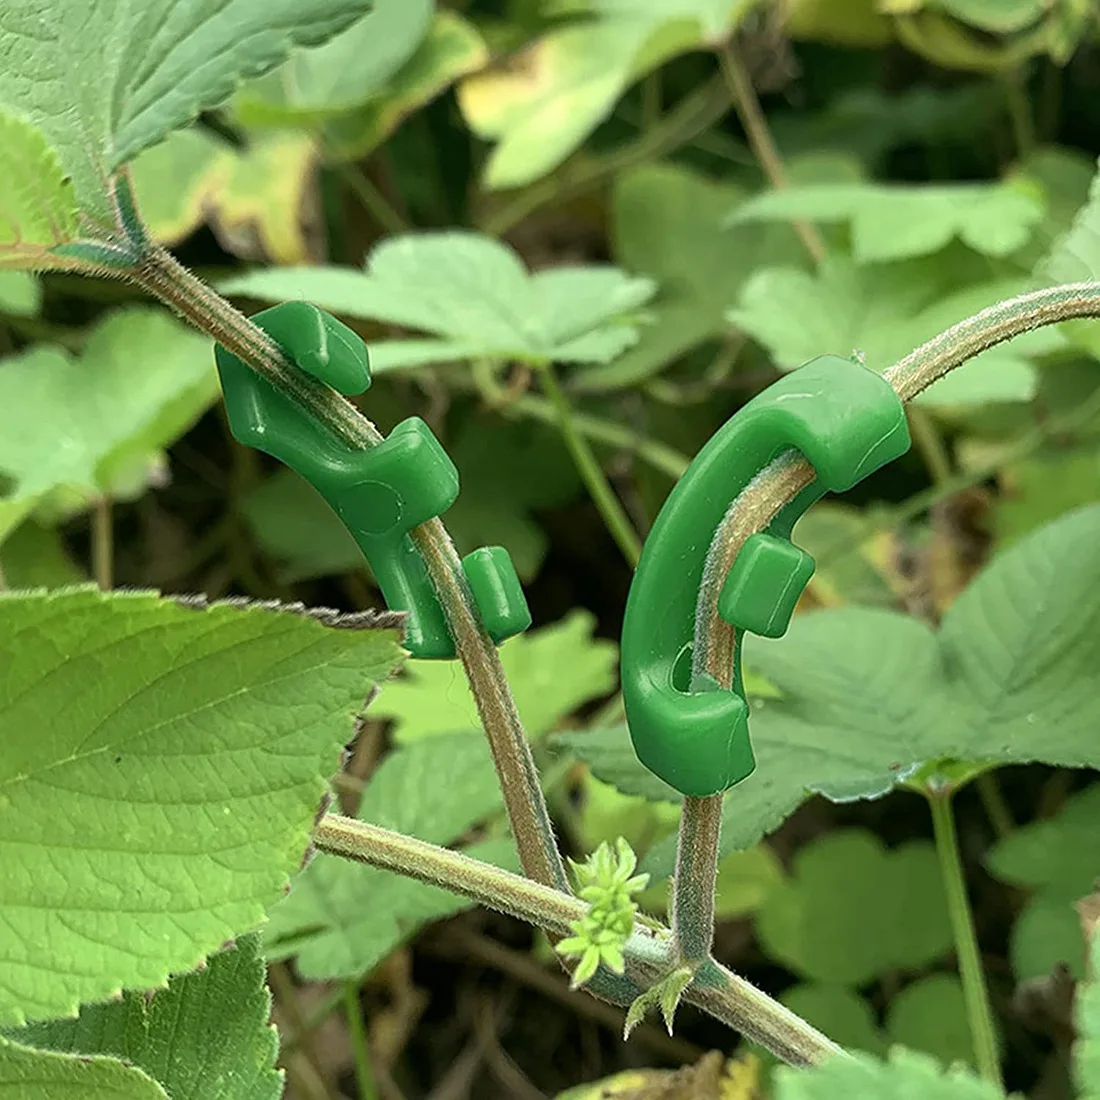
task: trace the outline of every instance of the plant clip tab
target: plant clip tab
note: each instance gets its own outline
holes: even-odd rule
[[[424,562],[408,534],[414,527],[445,512],[458,497],[459,479],[456,468],[427,424],[416,416],[402,421],[380,445],[366,450],[352,449],[289,397],[220,345],[214,347],[232,434],[240,442],[274,456],[301,475],[317,489],[351,533],[369,563],[390,610],[407,611],[405,647],[419,658],[454,658],[456,649]],[[346,395],[359,395],[371,385],[367,347],[349,327],[311,304],[295,300],[256,314],[252,321],[273,338],[300,369]],[[496,644],[530,627],[531,616],[511,558],[502,546],[477,549],[463,558],[463,570],[488,633]]]
[[[700,797],[720,793],[749,776],[755,768],[740,663],[743,630],[767,637],[781,637],[814,570],[813,557],[789,541],[794,522],[827,491],[842,492],[909,449],[910,441],[904,407],[889,383],[879,374],[851,360],[824,355],[780,379],[738,411],[704,446],[667,498],[648,537],[629,592],[622,635],[621,666],[624,707],[636,755],[646,767],[682,794]],[[717,605],[720,616],[736,629],[733,690],[721,689],[712,678],[692,683],[692,655],[696,604],[711,540],[733,501],[766,466],[791,447],[802,453],[816,471],[817,479],[778,513],[766,532],[752,535],[740,550],[724,582]]]

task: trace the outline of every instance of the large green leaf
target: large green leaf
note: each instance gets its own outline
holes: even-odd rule
[[[572,379],[572,387],[581,391],[611,389],[629,385],[654,374],[699,343],[727,332],[726,310],[736,302],[742,284],[764,254],[774,263],[785,251],[776,233],[750,228],[737,232],[722,232],[722,223],[732,203],[741,197],[735,187],[716,183],[686,168],[670,164],[643,167],[619,176],[615,186],[612,230],[615,258],[625,269],[654,277],[660,289],[652,310],[652,323],[646,327],[638,344],[610,364],[585,371]]]
[[[778,367],[791,370],[820,354],[848,355],[858,350],[872,367],[882,370],[943,330],[986,307],[1028,289],[1024,277],[994,280],[956,288],[946,283],[941,264],[924,261],[857,267],[845,258],[833,256],[815,274],[792,268],[763,268],[749,279],[730,318],[769,350]],[[963,407],[995,402],[1027,401],[1036,394],[1037,376],[1029,357],[1045,354],[1065,344],[1055,329],[1035,330],[983,352],[930,387],[916,400],[935,407]]]
[[[782,1003],[845,1048],[880,1055],[886,1052],[887,1044],[877,1024],[870,1004],[855,992],[842,986],[813,983],[800,983],[784,991],[779,998]]]
[[[833,1058],[811,1069],[780,1067],[776,1070],[776,1100],[911,1100],[918,1097],[922,1100],[1004,1100],[1004,1093],[994,1084],[978,1077],[966,1068],[954,1067],[945,1072],[933,1058],[896,1046],[891,1052],[888,1063],[859,1053],[850,1058]]]
[[[111,492],[115,475],[137,462],[144,461],[179,437],[216,398],[218,391],[209,340],[158,310],[137,308],[109,314],[93,331],[79,359],[58,347],[38,345],[21,355],[0,361],[0,471],[15,480],[14,495],[23,497],[62,488],[93,494]]]
[[[877,837],[863,830],[834,831],[798,851],[790,878],[771,891],[757,917],[756,928],[766,953],[810,980],[841,985],[861,986],[891,970],[920,968],[951,949],[952,935],[936,853],[929,842],[915,840],[889,852]]]
[[[362,629],[328,629],[319,618],[289,610],[221,603],[202,610],[145,593],[69,589],[53,595],[21,592],[0,596],[0,743],[0,866],[0,1024],[71,1014],[80,1003],[111,997],[121,989],[156,988],[172,973],[190,969],[225,940],[256,927],[301,861],[320,800],[366,695],[400,660],[397,629],[374,629],[370,618],[342,622]]]
[[[162,1088],[141,1070],[126,1066],[114,1058],[64,1055],[30,1049],[0,1038],[0,1100],[88,1100],[93,1097],[97,1100],[171,1100]]]
[[[1078,979],[1084,977],[1085,954],[1074,903],[1092,890],[1100,867],[1100,787],[1090,787],[1069,799],[1056,817],[1022,826],[998,843],[986,858],[991,871],[1000,879],[1033,892],[1031,898],[1014,925],[1010,944],[1013,967],[1020,981],[1049,975],[1055,966],[1064,962]]]
[[[860,264],[888,262],[922,256],[939,251],[957,237],[976,251],[993,257],[1007,256],[1025,244],[1045,213],[1042,200],[1032,189],[1009,183],[904,186],[863,183],[804,185],[763,193],[739,205],[729,216],[730,223],[800,219],[850,222],[853,258]]]
[[[234,97],[233,108],[242,121],[285,124],[323,122],[328,114],[353,109],[381,90],[415,52],[431,26],[436,0],[374,0],[373,9],[365,18],[320,47],[295,52],[280,68],[244,85]]]
[[[67,178],[57,155],[42,132],[24,120],[5,113],[0,99],[0,267],[33,267],[48,249],[69,240],[76,234],[77,211],[71,183]],[[0,65],[2,61],[3,31],[0,29]]]
[[[530,45],[511,66],[469,78],[460,87],[459,101],[468,125],[482,138],[497,142],[486,167],[485,182],[492,189],[516,187],[530,182],[559,165],[611,112],[623,92],[635,80],[678,54],[719,44],[755,4],[753,0],[574,0],[564,6],[565,12],[584,17],[552,30]]]
[[[797,615],[784,639],[747,638],[745,661],[779,689],[782,698],[755,701],[750,725],[758,770],[729,793],[724,809],[723,849],[748,848],[783,821],[812,791],[838,801],[883,796],[913,773],[921,762],[946,758],[974,762],[1020,763],[1037,761],[1068,767],[1100,766],[1100,750],[1093,732],[1100,717],[1100,558],[1092,550],[1100,539],[1100,506],[1076,511],[1026,537],[995,558],[948,611],[938,633],[918,620],[884,610],[847,608]],[[596,776],[613,783],[629,768],[641,772],[624,729],[614,755],[606,743],[591,762]],[[659,876],[670,871],[675,849],[668,843],[656,846],[643,861],[645,869]],[[584,758],[587,735],[575,735],[569,747]]]
[[[612,358],[637,340],[636,312],[651,296],[655,287],[649,280],[628,277],[612,266],[562,267],[529,275],[517,254],[506,245],[472,232],[452,231],[410,235],[385,241],[371,253],[366,272],[337,267],[269,269],[229,280],[221,289],[226,293],[276,300],[304,298],[337,314],[374,320],[431,333],[439,339],[414,341],[415,355],[405,355],[409,341],[384,341],[371,343],[372,369],[472,358],[516,359],[531,362],[601,362]]]
[[[466,899],[387,871],[362,866],[322,853],[295,879],[290,893],[271,908],[264,937],[271,957],[296,956],[299,972],[312,979],[354,977],[366,973],[425,922],[454,914],[473,904]],[[362,820],[436,843],[449,844],[502,808],[502,795],[486,744],[482,738],[453,734],[402,747],[386,758],[369,781],[357,815]],[[515,869],[516,859],[511,840],[488,840],[466,847],[466,854]]]
[[[271,998],[265,986],[265,967],[259,933],[249,933],[228,949],[214,953],[200,970],[170,978],[167,987],[152,994],[126,993],[121,1000],[82,1007],[78,1018],[37,1023],[8,1036],[27,1046],[86,1056],[110,1055],[142,1070],[161,1085],[172,1100],[277,1100],[282,1094],[282,1074],[274,1068],[278,1040],[270,1021]]]
[[[295,45],[320,44],[369,10],[370,0],[223,0],[215,5],[201,0],[56,0],[45,7],[42,0],[5,0],[0,49],[0,107],[21,115],[43,131],[72,181],[79,208],[106,225],[112,224],[107,184],[110,174],[170,132],[227,98],[243,76],[259,76],[282,61]]]
[[[608,694],[616,683],[617,648],[611,641],[592,639],[593,617],[587,612],[576,609],[558,623],[522,634],[506,642],[499,651],[502,663],[527,732],[532,736],[542,735],[586,701]],[[388,684],[372,707],[372,716],[391,718],[397,722],[396,737],[401,741],[412,741],[453,731],[480,729],[477,711],[465,677],[458,661],[414,660],[407,665],[407,675]]]

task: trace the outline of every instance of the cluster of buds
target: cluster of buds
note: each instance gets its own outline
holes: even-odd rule
[[[631,898],[645,888],[649,878],[647,874],[633,875],[638,859],[624,838],[618,838],[614,851],[605,841],[581,864],[570,862],[576,880],[578,896],[589,904],[585,917],[570,924],[573,935],[558,943],[556,950],[563,957],[580,959],[572,974],[571,988],[576,989],[588,981],[602,964],[621,976],[625,966],[623,950],[633,927],[637,906]]]

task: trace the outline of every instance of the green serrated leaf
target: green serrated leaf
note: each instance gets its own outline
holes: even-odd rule
[[[473,905],[469,900],[390,872],[357,865],[322,853],[295,879],[290,893],[271,908],[264,939],[271,957],[296,956],[299,972],[311,979],[363,976],[424,923],[451,915]],[[450,844],[475,825],[498,813],[503,806],[501,790],[484,740],[453,733],[402,747],[386,758],[369,781],[358,814],[360,819],[440,844]],[[511,840],[487,840],[466,847],[466,854],[515,870],[517,862]]]
[[[891,1051],[889,1061],[883,1061],[858,1053],[851,1058],[835,1058],[811,1069],[776,1068],[776,1100],[889,1100],[908,1100],[914,1096],[924,1100],[1004,1100],[1004,1094],[996,1085],[978,1077],[961,1066],[944,1071],[932,1057],[897,1047]]]
[[[435,0],[375,0],[372,10],[364,18],[322,46],[294,53],[287,62],[258,80],[249,81],[235,94],[233,111],[245,125],[315,125],[331,114],[351,110],[381,91],[416,51],[432,24]]]
[[[338,267],[291,268],[262,271],[228,281],[221,289],[227,293],[274,300],[305,298],[337,314],[375,320],[433,333],[446,344],[444,358],[455,358],[452,344],[464,348],[463,357],[517,359],[533,363],[607,361],[637,340],[637,327],[630,318],[654,293],[650,280],[629,278],[613,266],[557,268],[529,276],[516,252],[491,238],[463,231],[418,234],[384,241],[371,253],[365,273]],[[441,361],[426,345],[422,362]]]
[[[840,830],[828,834],[797,852],[791,877],[771,892],[757,915],[757,932],[767,953],[804,977],[828,984],[860,986],[889,970],[920,968],[951,948],[952,934],[935,851],[930,843],[915,840],[890,851],[872,834],[861,830]]]
[[[779,368],[793,369],[819,354],[862,352],[869,366],[881,371],[948,327],[986,307],[1027,290],[1025,278],[1001,279],[953,288],[939,262],[917,261],[878,266],[856,267],[844,257],[832,257],[814,274],[791,268],[764,268],[750,278],[730,319],[768,348]],[[948,408],[1031,400],[1037,389],[1037,375],[1029,357],[1043,355],[1065,345],[1063,337],[1051,329],[1029,333],[980,354],[933,385],[916,400],[929,406]],[[791,326],[790,317],[798,315],[800,324]]]
[[[1012,183],[903,186],[862,183],[804,185],[766,192],[744,202],[730,216],[730,224],[797,219],[850,223],[853,258],[860,264],[889,262],[929,255],[944,248],[956,237],[979,253],[996,257],[1006,256],[1023,246],[1045,214],[1041,195]]]
[[[43,264],[48,250],[72,238],[77,232],[77,210],[71,182],[67,178],[57,154],[42,131],[24,119],[3,111],[4,102],[0,98],[0,267],[30,267]],[[0,66],[4,57],[0,44]]]
[[[15,480],[14,496],[38,494],[64,488],[88,494],[110,493],[115,472],[148,457],[180,436],[216,398],[218,389],[209,340],[156,309],[136,308],[110,314],[93,330],[79,360],[57,347],[39,345],[0,364],[0,470]]]
[[[591,637],[595,619],[587,611],[575,610],[557,623],[517,636],[500,646],[500,658],[527,733],[534,738],[548,731],[583,703],[608,694],[616,684],[617,648],[614,643]],[[403,743],[459,730],[477,730],[480,726],[477,711],[460,666],[457,661],[413,660],[407,665],[408,675],[390,683],[372,706],[372,716],[396,720],[395,736]]]
[[[5,746],[0,773],[0,862],[5,868],[0,906],[0,1024],[72,1014],[80,1003],[108,998],[121,990],[157,987],[172,973],[188,970],[227,939],[256,927],[302,859],[317,807],[365,696],[401,659],[396,629],[330,629],[309,614],[224,603],[197,610],[147,593],[69,589],[56,594],[12,593],[0,596],[0,740]]]
[[[754,0],[592,0],[571,6],[568,14],[589,16],[550,31],[528,47],[509,68],[470,77],[459,86],[459,102],[468,125],[481,138],[497,142],[486,167],[485,184],[492,189],[517,187],[531,182],[560,164],[610,113],[628,85],[676,55],[716,44],[734,29],[754,4]]]
[[[214,953],[199,970],[170,978],[167,987],[152,994],[126,993],[120,1001],[83,1007],[76,1019],[50,1021],[30,1026],[8,1037],[28,1046],[84,1056],[109,1055],[146,1072],[175,1100],[193,1097],[205,1100],[278,1100],[283,1090],[282,1074],[274,1068],[278,1039],[269,1021],[272,1000],[265,985],[265,961],[260,949],[260,933],[240,937],[231,948]]]
[[[79,209],[108,227],[113,224],[107,182],[114,171],[204,111],[225,101],[243,76],[259,76],[284,61],[294,46],[319,44],[342,30],[370,9],[369,0],[227,0],[214,6],[195,0],[57,0],[44,15],[41,0],[5,0],[4,32],[0,39],[0,107],[21,115],[41,129],[59,157],[63,173],[71,178]]]
[[[33,1050],[0,1038],[0,1099],[5,1100],[87,1100],[90,1096],[98,1100],[170,1100],[164,1090],[141,1070],[124,1065],[116,1059],[103,1057],[90,1058]]]
[[[1084,977],[1084,957],[1079,921],[1073,908],[1074,901],[1092,891],[1100,861],[1100,788],[1091,787],[1072,796],[1054,818],[1022,826],[998,842],[987,857],[987,864],[998,878],[1033,892],[1031,899],[1014,926],[1010,945],[1013,967],[1019,980],[1048,975],[1058,963],[1066,963],[1077,978]]]
[[[881,797],[913,774],[924,761],[943,759],[1002,764],[1038,761],[1062,767],[1098,767],[1100,752],[1094,733],[1100,714],[1100,559],[1092,551],[1100,537],[1100,505],[1069,513],[998,554],[948,611],[938,633],[914,618],[878,609],[842,608],[796,615],[786,636],[775,641],[749,636],[744,660],[779,690],[780,698],[754,699],[750,726],[758,770],[730,793],[723,816],[722,851],[752,847],[814,792],[837,801]],[[601,731],[603,762],[596,775],[614,783],[626,773],[642,774],[625,729]],[[641,866],[656,878],[668,876],[674,859],[675,843],[664,841],[648,852]],[[570,749],[585,759],[591,734],[570,738]]]

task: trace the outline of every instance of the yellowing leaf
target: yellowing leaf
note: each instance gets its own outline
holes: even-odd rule
[[[222,162],[227,168],[211,200],[211,224],[223,244],[235,254],[252,259],[267,258],[277,264],[293,264],[316,258],[320,250],[310,239],[317,231],[313,172],[317,157],[315,142],[306,134],[278,133],[260,138],[242,155],[237,155]]]
[[[493,190],[524,185],[556,167],[607,117],[629,84],[675,55],[719,41],[754,6],[755,0],[595,0],[571,9],[592,16],[547,33],[501,69],[468,78],[459,87],[459,102],[466,121],[480,137],[498,142],[486,167],[486,185]]]
[[[185,238],[207,220],[227,250],[251,259],[266,258],[282,264],[306,262],[317,254],[314,176],[317,159],[316,144],[308,135],[284,131],[259,135],[242,151],[197,127],[174,133],[135,160],[131,170],[138,207],[155,240],[169,246]]]

